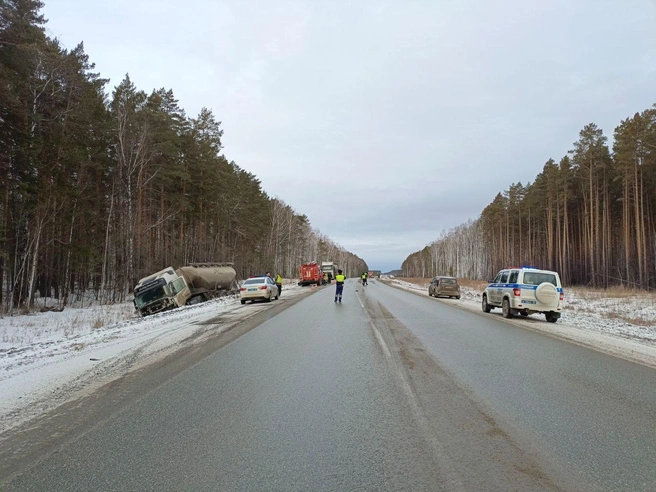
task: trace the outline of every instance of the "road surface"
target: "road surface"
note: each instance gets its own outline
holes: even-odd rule
[[[656,374],[653,370],[505,323],[499,316],[472,313],[372,281],[365,289],[350,279],[342,304],[332,303],[332,286],[321,289],[217,350],[211,350],[176,372],[155,378],[147,374],[99,394],[89,405],[82,430],[57,437],[56,418],[35,424],[50,447],[48,453],[26,453],[4,486],[11,490],[335,490],[407,491],[530,490],[654,490],[656,475]],[[84,404],[56,416],[64,423],[85,414]]]

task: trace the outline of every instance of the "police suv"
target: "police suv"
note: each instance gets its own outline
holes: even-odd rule
[[[560,278],[557,272],[526,267],[516,268],[512,267],[500,271],[492,283],[488,285],[482,296],[482,310],[488,314],[493,308],[501,307],[504,318],[510,318],[517,314],[524,316],[536,313],[544,313],[547,321],[554,323],[560,318],[563,304],[564,295]]]

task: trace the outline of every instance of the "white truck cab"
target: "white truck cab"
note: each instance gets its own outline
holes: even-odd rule
[[[134,290],[134,305],[136,310],[140,312],[143,316],[154,313],[183,306],[188,302],[191,297],[191,290],[183,275],[179,275],[171,266],[167,268],[147,277],[141,279]]]
[[[496,277],[487,287],[482,295],[482,310],[488,314],[493,308],[501,308],[504,318],[510,318],[517,313],[526,316],[536,313],[544,313],[548,322],[555,322],[561,317],[564,295],[560,278],[557,272],[529,267],[511,267],[500,271]]]

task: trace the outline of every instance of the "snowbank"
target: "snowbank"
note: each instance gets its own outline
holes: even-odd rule
[[[290,283],[285,283],[280,301],[240,305],[239,296],[231,296],[142,318],[135,313],[132,303],[84,308],[68,308],[61,312],[49,312],[0,318],[0,433],[72,399],[87,393],[114,379],[163,357],[187,344],[200,342],[207,336],[222,332],[234,324],[309,290]]]

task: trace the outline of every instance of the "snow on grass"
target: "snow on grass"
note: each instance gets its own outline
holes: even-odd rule
[[[565,289],[565,307],[561,320],[566,324],[630,339],[656,344],[656,294],[629,290],[612,289],[608,291],[579,288]]]
[[[30,344],[36,341],[45,342],[58,339],[62,337],[72,337],[115,324],[137,316],[131,302],[107,306],[95,306],[88,308],[68,308],[61,312],[48,312],[17,316],[0,318],[0,350],[17,345],[21,346]]]

